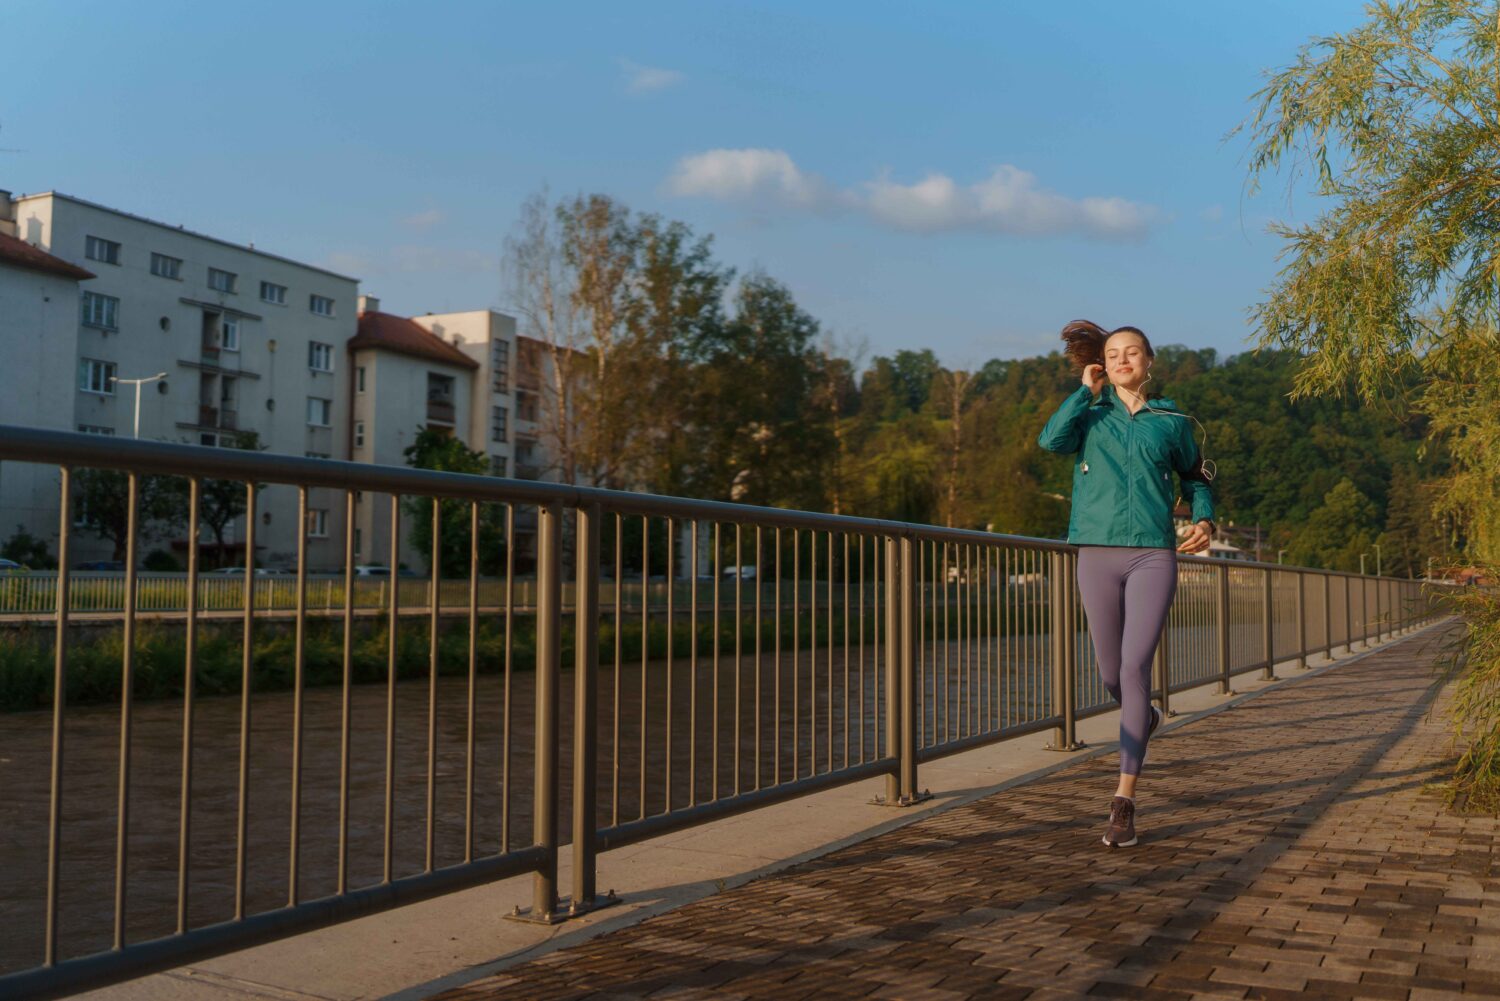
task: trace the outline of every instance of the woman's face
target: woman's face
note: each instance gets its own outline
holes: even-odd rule
[[[1114,334],[1107,339],[1104,349],[1104,362],[1107,375],[1113,384],[1129,389],[1135,389],[1144,381],[1151,361],[1147,354],[1143,337],[1133,332],[1126,331]]]

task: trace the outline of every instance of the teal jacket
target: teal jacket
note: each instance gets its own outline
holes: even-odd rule
[[[1198,468],[1200,457],[1192,422],[1168,399],[1149,400],[1150,407],[1170,413],[1156,414],[1143,408],[1132,416],[1111,385],[1107,383],[1097,400],[1084,384],[1063,401],[1041,431],[1037,443],[1048,451],[1075,456],[1068,542],[1075,544],[1162,548],[1176,548],[1172,511],[1177,493],[1172,484],[1172,473],[1178,474],[1183,498],[1191,504],[1192,521],[1215,518],[1209,484],[1189,477]]]

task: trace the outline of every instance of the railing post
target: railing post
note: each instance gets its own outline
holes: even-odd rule
[[[1155,686],[1160,692],[1159,703],[1164,717],[1175,715],[1170,707],[1170,654],[1169,641],[1170,619],[1163,624],[1159,638],[1154,663],[1156,677]]]
[[[1278,680],[1274,672],[1275,653],[1274,648],[1274,628],[1273,571],[1268,567],[1263,571],[1262,606],[1262,614],[1263,620],[1262,639],[1265,658],[1262,680]]]
[[[1323,587],[1324,649],[1325,660],[1331,660],[1333,643],[1332,636],[1332,608],[1331,575],[1325,571],[1321,575]]]
[[[1222,562],[1217,566],[1216,611],[1218,669],[1220,674],[1219,695],[1234,695],[1231,685],[1229,616],[1230,615],[1228,565]]]
[[[1051,750],[1071,751],[1083,746],[1076,741],[1076,696],[1073,677],[1076,658],[1076,641],[1073,628],[1075,606],[1073,593],[1074,553],[1055,551],[1050,555],[1051,587],[1050,623],[1052,659],[1052,697],[1051,714],[1060,717],[1060,725],[1054,729],[1053,741],[1046,746]]]
[[[603,900],[596,895],[596,813],[599,590],[600,506],[596,503],[576,509],[575,621],[572,840],[572,892],[567,915],[575,916],[618,901],[612,890]]]
[[[558,501],[538,504],[538,559],[537,572],[535,702],[536,732],[535,741],[533,842],[547,853],[534,878],[533,908],[527,919],[551,924],[558,919],[557,873],[558,861],[558,784],[557,763],[559,715],[561,586],[560,563],[560,535],[563,507]]]
[[[915,539],[904,535],[900,540],[900,554],[901,646],[900,650],[901,670],[901,741],[900,792],[902,805],[909,805],[930,797],[917,793],[917,766],[918,738],[916,724],[917,694],[917,613],[918,607],[915,576]]]
[[[1307,634],[1306,607],[1306,574],[1298,569],[1296,573],[1297,588],[1296,599],[1296,617],[1298,660],[1298,668],[1303,670],[1307,669],[1308,639]]]
[[[1352,615],[1352,588],[1349,575],[1344,575],[1344,597],[1346,617],[1346,640],[1345,644],[1346,654],[1352,654],[1354,634]]]
[[[899,760],[897,768],[886,776],[886,791],[882,802],[887,805],[899,805],[902,793],[901,785],[905,747],[902,735],[903,711],[903,651],[906,647],[900,611],[901,579],[905,576],[900,565],[903,554],[896,538],[887,536],[884,541],[885,561],[884,585],[885,589],[885,703],[886,744],[888,753]]]

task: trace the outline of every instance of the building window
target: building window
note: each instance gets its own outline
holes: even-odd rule
[[[509,343],[505,341],[494,341],[492,354],[493,386],[496,392],[509,392]]]
[[[309,342],[308,364],[310,369],[320,372],[333,372],[333,349],[332,345],[316,342]]]
[[[354,438],[353,443],[355,448],[363,448],[365,443],[365,421],[356,421],[354,425]]]
[[[180,272],[182,263],[181,259],[158,253],[152,252],[151,257],[150,270],[153,275],[175,280],[180,280]]]
[[[490,456],[490,467],[491,475],[501,477],[505,476],[506,470],[506,456]]]
[[[263,280],[260,284],[260,298],[269,303],[285,306],[287,287]]]
[[[308,408],[307,423],[312,426],[321,427],[331,427],[331,400],[322,398],[308,397]]]
[[[106,395],[114,395],[114,383],[117,372],[116,363],[84,358],[80,362],[80,387],[82,391]]]
[[[495,405],[492,409],[492,440],[498,442],[505,442],[507,431],[507,408]]]
[[[208,271],[208,284],[210,288],[221,292],[235,294],[237,286],[237,274],[210,267]]]
[[[309,305],[310,311],[318,315],[330,317],[334,317],[334,299],[327,297],[314,294],[310,296]]]
[[[117,329],[118,298],[91,292],[84,292],[82,302],[82,321],[84,325],[110,330]]]
[[[308,509],[307,514],[307,536],[314,538],[324,538],[328,536],[327,519],[328,513],[326,509]]]
[[[311,451],[305,452],[305,457],[316,459],[330,459],[332,458],[331,454]]]
[[[228,351],[238,351],[240,346],[239,337],[239,319],[225,314],[220,321],[220,338],[222,349]]]
[[[115,434],[114,429],[109,427],[81,424],[76,428],[82,433],[110,436]]]
[[[359,366],[356,370],[356,391],[362,394],[365,390],[365,366]]]
[[[205,432],[200,434],[200,445],[211,447],[218,447],[219,443],[219,438],[218,434]]]
[[[86,239],[86,258],[118,266],[120,262],[120,253],[121,245],[117,242],[90,235]]]

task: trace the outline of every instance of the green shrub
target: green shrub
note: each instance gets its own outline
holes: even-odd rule
[[[1465,812],[1500,814],[1500,591],[1493,587],[1470,587],[1438,590],[1435,596],[1440,604],[1461,618],[1464,627],[1448,643],[1440,663],[1444,680],[1456,680],[1452,709],[1455,744],[1462,747],[1446,792],[1448,805]],[[1491,581],[1500,581],[1500,565],[1482,564],[1472,568]],[[1451,568],[1444,576],[1453,576]]]

